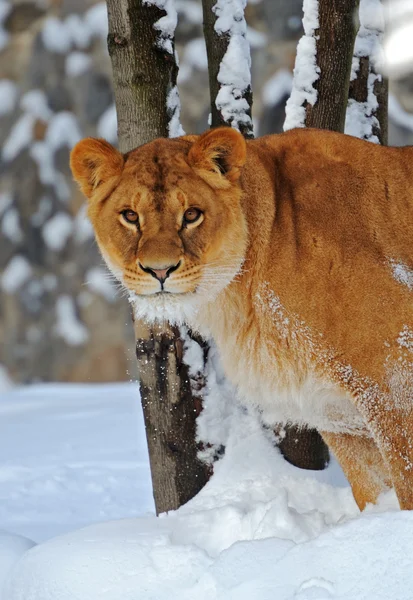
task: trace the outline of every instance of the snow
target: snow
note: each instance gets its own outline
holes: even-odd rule
[[[202,37],[199,38],[195,38],[189,41],[185,46],[184,52],[181,64],[179,66],[178,79],[178,83],[186,82],[190,80],[194,69],[203,70],[207,70],[208,66],[205,39]]]
[[[291,94],[293,79],[291,72],[287,69],[282,68],[278,70],[264,85],[262,91],[262,97],[264,105],[269,106],[277,106],[282,100],[282,99]]]
[[[305,127],[305,122],[306,112],[305,107],[307,103],[313,106],[317,100],[317,91],[314,87],[314,83],[319,79],[320,70],[316,62],[316,31],[319,27],[318,16],[318,0],[304,0],[303,9],[303,16],[304,36],[299,40],[296,57],[291,95],[286,104],[286,117],[284,125],[284,130],[288,130],[296,127]]]
[[[13,386],[13,382],[5,366],[0,363],[0,394],[5,392],[11,390]]]
[[[387,1],[384,5],[384,11],[386,20],[384,44],[384,64],[386,72],[395,78],[407,75],[411,72],[411,65],[413,57],[413,46],[412,42],[413,28],[413,5],[411,0],[392,0],[392,2]]]
[[[71,41],[71,46],[82,50],[87,49],[91,42],[92,37],[92,33],[90,25],[85,18],[78,14],[69,14],[64,22],[64,25]]]
[[[9,294],[13,294],[31,277],[32,271],[30,264],[26,258],[16,253],[10,260],[3,272],[1,279],[1,286],[4,291]]]
[[[207,362],[203,373],[208,385],[203,394],[202,411],[197,420],[197,442],[201,445],[201,449],[198,453],[198,457],[207,464],[212,464],[228,443],[231,427],[235,425],[242,414],[243,409],[236,400],[236,393],[234,387],[224,375],[218,351],[215,345],[211,340],[209,349]],[[192,358],[185,348],[184,361],[188,362]]]
[[[45,20],[42,31],[42,38],[45,48],[52,53],[65,54],[71,49],[72,43],[70,32],[63,21],[54,16],[50,16]]]
[[[192,24],[202,24],[203,19],[203,15],[202,8],[201,4],[193,0],[175,0],[175,4],[178,14],[183,16],[185,20]]]
[[[130,518],[154,511],[145,434],[137,384],[122,383],[118,384],[39,384],[6,390],[0,395],[0,529],[30,538],[38,543],[55,536],[107,519]]]
[[[213,557],[199,545],[195,529],[183,530],[171,519],[130,521],[94,526],[38,546],[24,555],[5,587],[6,600],[65,600],[95,598],[118,600],[120,593],[123,600],[151,599],[162,600],[251,600],[325,600],[333,598],[348,600],[359,598],[366,600],[407,600],[411,598],[410,556],[412,547],[409,538],[413,533],[413,515],[409,514],[389,514],[387,518],[375,515],[365,516],[356,522],[341,525],[321,535],[317,540],[296,545],[292,541],[274,538],[238,542]],[[222,516],[221,524],[229,525]],[[195,544],[187,543],[195,538]]]
[[[186,44],[182,61],[185,65],[187,67],[195,68],[201,70],[208,70],[208,64],[205,40],[202,36],[191,40]]]
[[[249,44],[251,48],[256,49],[265,47],[268,41],[268,36],[264,33],[247,26],[247,30],[246,37]]]
[[[1,117],[11,112],[15,107],[18,94],[18,90],[16,84],[10,80],[6,79],[0,79],[0,117]]]
[[[97,130],[98,136],[103,138],[113,144],[117,144],[117,116],[115,104],[106,109],[100,118],[97,126]]]
[[[154,27],[159,33],[157,40],[157,45],[164,51],[174,56],[174,46],[173,42],[178,18],[177,11],[173,0],[144,0],[142,4],[155,6],[167,13],[154,24]]]
[[[77,317],[75,305],[73,299],[68,295],[60,295],[56,302],[56,322],[54,330],[56,335],[62,338],[68,345],[75,346],[82,345],[87,342],[89,335],[87,328],[83,324]]]
[[[33,129],[35,122],[34,116],[28,113],[24,113],[14,124],[3,146],[2,153],[2,158],[4,162],[12,161],[22,151],[29,146],[33,137]]]
[[[184,341],[184,351],[183,360],[184,364],[188,365],[189,369],[189,374],[191,377],[195,376],[199,373],[202,373],[204,369],[204,353],[202,348],[198,342],[188,336],[187,330],[185,327],[181,327],[181,336]]]
[[[77,117],[72,113],[68,111],[62,111],[53,115],[50,121],[46,134],[46,142],[50,147],[53,152],[64,146],[71,148],[81,139],[82,135],[78,123]]]
[[[4,236],[14,243],[20,243],[23,238],[23,233],[20,226],[20,221],[19,214],[16,208],[10,206],[6,211],[3,217],[1,224],[1,230]]]
[[[42,229],[42,236],[47,246],[54,251],[62,251],[73,231],[73,220],[66,212],[58,212],[50,219],[45,223]]]
[[[394,278],[400,283],[408,287],[409,290],[413,291],[413,271],[402,262],[398,262],[393,259],[392,258],[389,262],[392,272]]]
[[[105,41],[108,33],[108,19],[106,6],[105,2],[100,2],[93,6],[82,16],[75,14],[70,14],[63,20],[56,17],[49,17],[45,20],[42,31],[42,35],[43,43],[48,50],[57,54],[66,54],[73,49],[86,50],[90,45],[94,37]]]
[[[25,537],[12,534],[0,530],[0,583],[5,580],[6,576],[17,561],[24,553],[35,545],[32,541]]]
[[[65,70],[67,77],[76,77],[81,75],[87,72],[91,68],[92,60],[90,55],[83,52],[77,51],[73,51],[66,57]]]
[[[60,148],[65,146],[71,148],[81,139],[81,133],[77,119],[73,113],[66,111],[62,111],[52,115],[49,121],[44,140],[32,143],[30,149],[30,155],[36,162],[38,166],[40,180],[45,185],[53,185],[57,196],[62,201],[68,201],[71,191],[63,175],[55,168],[54,159],[54,153]]]
[[[84,203],[79,209],[74,220],[74,240],[78,243],[83,243],[88,240],[94,239],[94,231],[91,223],[87,215],[87,207]]]
[[[5,211],[9,208],[12,203],[13,199],[11,194],[8,192],[0,192],[0,217],[2,216]]]
[[[394,94],[389,94],[388,103],[388,108],[389,118],[393,123],[410,131],[413,131],[413,114],[409,113],[403,108],[398,100]]]
[[[169,117],[168,130],[168,134],[170,138],[178,137],[185,134],[185,133],[180,123],[180,101],[178,87],[175,85],[168,94],[167,99],[167,112]]]
[[[250,47],[247,38],[247,28],[244,16],[244,11],[246,4],[246,0],[218,0],[212,9],[217,18],[214,27],[218,35],[228,37],[228,44],[226,52],[221,62],[217,78],[220,84],[220,88],[215,101],[218,110],[225,121],[235,128],[246,127],[252,129],[252,118],[247,114],[250,108],[248,102],[243,96],[251,84],[251,64]]]
[[[87,24],[93,36],[102,40],[106,43],[108,32],[108,19],[106,2],[99,2],[87,10],[84,16],[85,23]]]
[[[96,385],[50,385],[11,389],[0,397],[0,527],[9,532],[0,536],[0,553],[9,563],[0,577],[1,600],[89,600],[94,597],[104,600],[194,600],[274,600],[320,600],[336,598],[340,600],[410,600],[413,581],[410,568],[413,549],[413,513],[395,511],[397,504],[393,493],[386,494],[379,507],[371,507],[360,515],[341,471],[334,459],[328,469],[320,472],[302,471],[284,461],[269,434],[262,429],[259,416],[233,404],[230,425],[225,432],[226,450],[207,486],[189,504],[158,518],[154,517],[145,434],[136,384]],[[29,550],[31,542],[16,535],[41,543]]]
[[[43,225],[52,212],[53,208],[53,204],[51,198],[47,195],[42,195],[38,203],[38,207],[36,211],[31,215],[30,220],[32,224],[37,227]]]
[[[20,106],[22,110],[36,118],[47,122],[50,118],[52,116],[52,112],[48,105],[48,100],[46,94],[41,90],[37,89],[33,89],[23,95],[20,100]]]
[[[73,49],[78,49],[83,50],[89,47],[94,37],[105,41],[108,33],[108,24],[106,4],[103,2],[99,2],[86,11],[83,17],[76,14],[70,14],[63,20],[53,16],[48,17],[43,24],[43,28],[41,33],[44,46],[51,52],[59,54],[66,54]]]
[[[378,107],[378,101],[374,92],[375,83],[380,82],[382,77],[379,73],[383,65],[382,46],[384,27],[384,15],[381,0],[360,0],[359,13],[360,26],[355,40],[354,55],[352,64],[351,81],[357,77],[361,57],[369,58],[369,74],[367,84],[367,102],[358,102],[350,98],[348,103],[345,126],[345,133],[377,143],[381,140],[373,133],[375,129],[379,129],[380,125],[375,114]]]

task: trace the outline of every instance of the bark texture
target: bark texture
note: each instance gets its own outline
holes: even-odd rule
[[[202,407],[201,400],[193,394],[193,384],[188,373],[188,367],[183,363],[184,343],[176,327],[149,328],[144,322],[137,322],[135,328],[137,339],[136,351],[140,378],[140,387],[149,451],[152,478],[156,508],[158,514],[178,507],[190,500],[205,484],[209,475],[208,467],[197,460],[198,445],[196,443],[196,419]]]
[[[200,411],[199,401],[192,393],[193,386],[182,358],[184,343],[178,330],[170,326],[151,328],[138,320],[135,324],[136,350],[142,402],[145,421],[155,503],[157,513],[176,509],[195,495],[205,484],[208,478],[208,469],[197,459],[196,430],[196,418]],[[108,44],[113,69],[115,96],[118,119],[119,144],[122,151],[126,152],[157,137],[167,137],[171,115],[167,107],[167,97],[175,85],[178,69],[172,48],[172,53],[165,50],[163,40],[154,25],[166,12],[156,7],[144,4],[141,0],[108,0],[109,27]]]
[[[285,429],[285,435],[278,445],[285,459],[290,463],[302,469],[315,470],[323,470],[329,464],[329,451],[327,446],[316,429],[303,429],[296,426],[290,426]]]
[[[320,70],[320,78],[313,84],[318,94],[317,100],[313,106],[309,104],[306,107],[306,126],[343,132],[344,128],[354,44],[356,35],[355,15],[359,5],[359,0],[319,0],[319,29],[315,31],[317,38],[316,44],[317,56],[317,64]]]
[[[167,137],[170,118],[166,105],[166,98],[176,84],[178,69],[174,55],[164,50],[159,33],[153,25],[167,13],[155,6],[145,4],[140,0],[107,0],[109,24],[108,47],[113,69],[114,89],[118,120],[118,129],[119,145],[122,152],[127,152],[136,147],[158,137]]]

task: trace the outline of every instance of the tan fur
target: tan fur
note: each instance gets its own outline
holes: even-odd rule
[[[297,130],[246,142],[236,131],[226,128],[172,140],[157,140],[123,156],[102,141],[87,139],[75,146],[71,161],[73,173],[89,200],[89,212],[99,246],[110,268],[133,295],[137,316],[153,319],[188,320],[204,334],[213,336],[221,352],[224,368],[245,400],[259,405],[267,422],[286,421],[317,427],[334,449],[348,477],[360,508],[377,498],[389,473],[402,509],[413,507],[413,148],[385,148],[336,133],[313,130]],[[140,267],[158,269],[180,265],[164,283],[167,294],[161,293],[160,282]],[[198,207],[204,214],[199,223],[183,227],[183,214],[188,207]],[[120,213],[127,208],[139,214],[140,228],[125,222]]]

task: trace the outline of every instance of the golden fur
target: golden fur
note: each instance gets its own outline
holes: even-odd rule
[[[216,340],[226,371],[245,400],[259,405],[268,422],[289,421],[318,428],[341,462],[361,509],[391,483],[395,488],[401,508],[413,509],[413,148],[385,148],[340,134],[315,130],[295,130],[246,142],[234,129],[222,128],[197,136],[156,140],[123,156],[103,140],[85,139],[74,148],[71,158],[72,171],[89,201],[89,212],[99,245],[109,267],[132,294],[137,315],[150,320],[184,320]],[[136,213],[140,225],[125,220],[125,209]],[[185,223],[184,218],[199,214],[196,223]],[[158,278],[173,266],[165,282]],[[199,212],[185,213],[192,206]]]

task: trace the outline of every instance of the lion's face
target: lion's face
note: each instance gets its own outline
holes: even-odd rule
[[[240,203],[241,192],[238,181],[241,168],[245,159],[245,143],[241,135],[229,129],[212,130],[199,138],[181,138],[174,140],[157,140],[141,147],[124,156],[103,140],[86,139],[79,143],[72,152],[71,163],[74,176],[89,199],[89,213],[100,249],[109,268],[131,294],[138,316],[153,320],[184,321],[201,303],[212,300],[238,273],[244,258],[247,237],[246,226]]]

